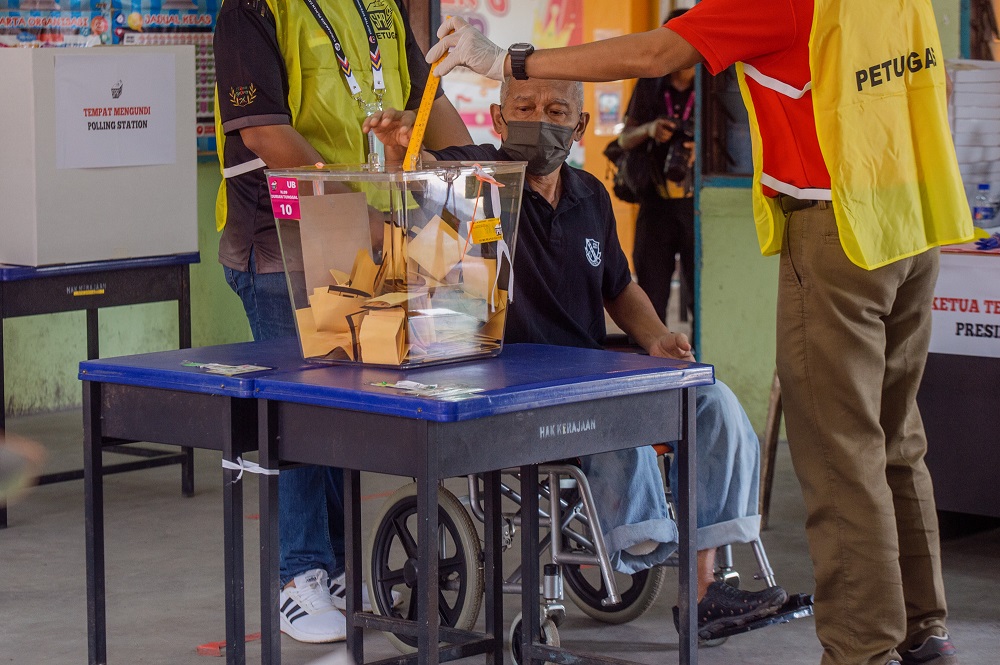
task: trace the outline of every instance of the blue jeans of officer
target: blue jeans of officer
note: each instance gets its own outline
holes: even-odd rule
[[[714,385],[696,388],[697,512],[697,549],[704,550],[734,543],[755,541],[759,535],[760,519],[758,512],[759,472],[759,442],[750,422],[736,397],[726,385],[718,381]],[[679,539],[676,523],[668,516],[662,479],[655,451],[649,446],[589,456],[583,459],[582,468],[588,479],[612,563],[617,571],[630,574],[664,562],[677,547]],[[625,549],[651,540],[660,544],[651,552],[643,555],[628,554]],[[675,465],[669,472],[670,487],[677,488],[677,473]]]
[[[314,466],[305,466],[281,471],[279,478],[279,503],[280,581],[283,586],[302,573],[317,568],[325,569],[332,578],[343,572],[344,550],[343,494],[342,469]],[[296,336],[295,324],[284,273],[256,273],[254,258],[251,253],[248,273],[224,267],[227,282],[241,299],[255,340],[259,341]]]

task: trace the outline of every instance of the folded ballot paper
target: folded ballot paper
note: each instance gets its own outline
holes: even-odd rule
[[[279,237],[303,356],[311,360],[403,367],[494,355],[500,353],[512,278],[512,259],[523,178],[523,164],[499,164],[480,166],[478,172],[467,165],[446,165],[431,171],[371,173],[342,168],[304,169],[268,173],[269,180],[279,175],[285,190],[282,202],[288,204],[290,190],[298,197],[297,217],[280,217],[275,206]]]

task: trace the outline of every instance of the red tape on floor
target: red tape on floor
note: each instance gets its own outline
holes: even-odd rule
[[[198,655],[214,657],[223,657],[226,646],[226,640],[215,642],[210,642],[196,647],[196,651]],[[250,642],[261,639],[261,633],[246,634],[245,641]]]

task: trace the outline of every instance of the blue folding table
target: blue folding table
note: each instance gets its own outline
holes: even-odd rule
[[[98,312],[99,308],[175,300],[178,304],[179,348],[191,346],[190,277],[189,265],[199,261],[199,253],[194,252],[171,255],[35,267],[0,264],[0,432],[5,428],[3,367],[3,320],[16,317],[86,310],[87,357],[93,359],[99,356]],[[106,473],[122,472],[180,463],[182,467],[182,493],[186,496],[193,494],[192,450],[186,446],[179,454],[130,446],[112,448],[114,452],[142,457],[144,459],[108,466]],[[37,482],[41,485],[83,478],[82,469],[44,474]],[[6,505],[0,502],[0,529],[7,527]]]
[[[680,554],[680,663],[691,665],[697,663],[696,612],[695,474],[694,435],[694,388],[714,382],[711,366],[603,351],[535,345],[507,345],[499,357],[406,371],[347,365],[270,374],[256,379],[260,466],[276,471],[283,461],[345,468],[345,518],[348,626],[348,647],[357,663],[364,663],[362,629],[371,628],[417,638],[418,654],[386,660],[431,664],[481,653],[498,665],[503,659],[502,575],[500,570],[499,471],[520,466],[523,534],[538,533],[538,465],[549,461],[668,441],[677,441]],[[416,622],[361,613],[360,470],[415,478],[417,483],[418,561],[415,591],[418,609]],[[437,607],[439,590],[437,485],[441,479],[476,473],[485,474],[485,634],[440,627]],[[263,663],[279,664],[277,477],[265,474],[261,480],[260,506]],[[538,575],[539,540],[527,536],[522,539],[522,626],[539,626]],[[522,662],[622,663],[537,643],[534,630],[522,630]],[[482,388],[483,392],[460,402],[401,394],[388,385],[403,380],[438,386],[461,385]]]
[[[257,449],[257,402],[255,398],[255,377],[305,366],[295,339],[278,341],[207,347],[81,362],[79,377],[83,382],[86,537],[89,652],[89,665],[103,665],[108,662],[106,633],[104,513],[102,450],[124,441],[145,441],[221,451],[224,460],[235,462],[243,453]],[[227,664],[234,665],[245,662],[243,571],[242,484],[234,482],[239,471],[224,468],[223,478]],[[230,376],[209,373],[200,365],[209,363],[264,366],[270,370]]]

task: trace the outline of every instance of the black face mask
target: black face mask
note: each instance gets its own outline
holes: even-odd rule
[[[539,176],[546,175],[558,169],[568,156],[572,145],[575,127],[568,127],[540,121],[509,121],[504,120],[508,128],[508,137],[502,141],[501,147],[509,156],[515,160],[528,162],[526,169],[527,174]]]

